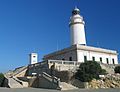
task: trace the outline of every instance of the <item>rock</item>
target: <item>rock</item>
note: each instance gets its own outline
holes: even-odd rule
[[[94,79],[90,82],[88,83],[88,87],[91,88],[95,89],[102,88],[120,88],[120,74],[109,74],[105,76],[106,77],[99,80]]]
[[[115,85],[111,84],[110,83],[110,88],[115,88]]]

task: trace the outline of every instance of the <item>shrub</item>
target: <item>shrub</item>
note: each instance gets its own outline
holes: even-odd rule
[[[107,72],[101,68],[100,64],[94,61],[88,61],[86,62],[81,64],[75,75],[75,79],[76,78],[83,82],[88,82],[92,80],[93,78],[98,79],[99,79],[99,75],[105,74]]]
[[[99,74],[103,75],[106,75],[107,73],[105,69],[101,69],[101,73]]]
[[[117,73],[120,73],[120,66],[116,66],[114,70],[116,74]]]
[[[4,76],[1,72],[0,74],[0,86],[1,88],[4,78]]]
[[[3,79],[4,77],[4,76],[1,72],[0,74],[0,79]]]

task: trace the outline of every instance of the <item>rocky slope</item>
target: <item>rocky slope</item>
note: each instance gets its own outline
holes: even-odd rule
[[[96,88],[94,89],[103,88],[120,88],[120,74],[110,74],[112,75],[109,74],[107,75],[103,78],[102,78],[99,80],[93,79],[92,81],[88,83],[88,88],[94,88],[92,89]]]

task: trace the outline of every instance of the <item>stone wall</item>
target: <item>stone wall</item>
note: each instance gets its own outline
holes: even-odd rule
[[[55,77],[60,78],[60,81],[63,82],[68,82],[66,83],[70,82],[71,78],[73,77],[73,73],[69,71],[54,71],[54,76],[57,76]]]
[[[43,72],[49,72],[49,66],[47,60],[46,62],[42,61],[44,62],[41,62],[34,64],[28,66],[27,74],[25,75],[30,76],[32,76],[32,73],[41,74]]]

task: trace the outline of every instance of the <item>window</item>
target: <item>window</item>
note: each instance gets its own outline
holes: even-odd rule
[[[102,57],[100,57],[100,61],[102,64]]]
[[[95,61],[95,57],[92,57],[92,60]]]
[[[87,56],[84,56],[84,62],[88,61],[87,60]]]
[[[72,57],[69,57],[69,61],[72,61]]]
[[[115,63],[114,59],[113,58],[112,61],[114,65]]]
[[[74,62],[70,62],[66,61],[67,62],[63,62],[63,64],[68,64],[71,65],[69,64],[74,65]]]
[[[32,56],[35,58],[37,56]]]
[[[109,60],[110,59],[106,58],[107,64],[109,64]]]
[[[64,58],[61,60],[66,60]]]

